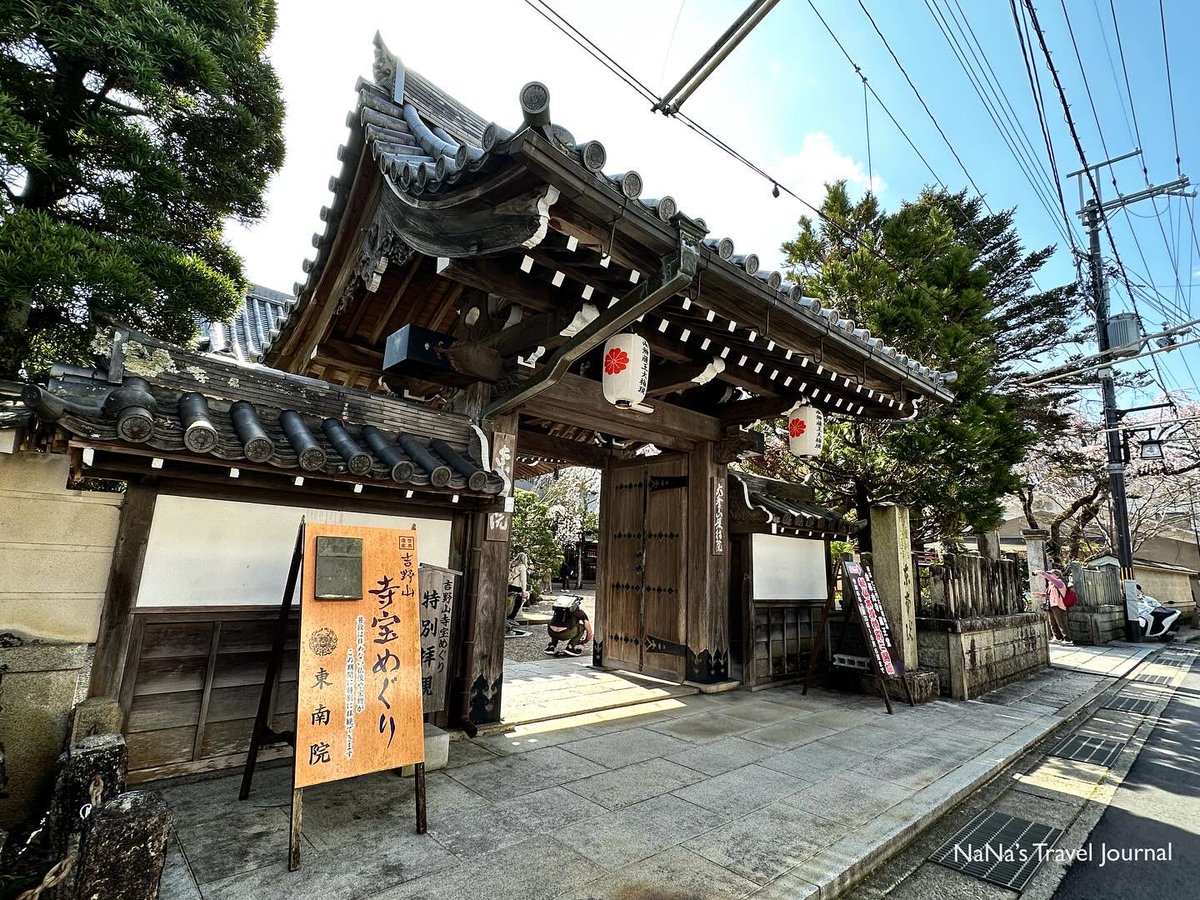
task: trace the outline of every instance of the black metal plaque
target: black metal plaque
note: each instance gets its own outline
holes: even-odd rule
[[[316,541],[315,582],[314,600],[357,600],[362,598],[362,538],[347,537],[317,536]]]

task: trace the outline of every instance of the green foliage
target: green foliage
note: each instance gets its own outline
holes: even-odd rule
[[[511,527],[510,554],[514,557],[522,551],[529,557],[529,583],[532,592],[537,593],[541,585],[557,575],[563,561],[562,550],[555,537],[554,524],[547,505],[533,492],[516,488],[515,493],[515,507]]]
[[[195,333],[194,316],[219,317],[233,313],[246,289],[241,261],[220,236],[224,220],[252,221],[262,216],[265,184],[283,162],[283,108],[278,81],[263,51],[275,27],[274,1],[216,2],[209,0],[78,0],[70,4],[17,0],[0,1],[0,376],[40,371],[52,360],[83,362],[95,325],[117,321],[172,341],[186,341]]]
[[[1054,397],[1037,397],[1006,385],[1023,366],[1075,339],[1069,331],[1080,302],[1072,286],[1039,293],[1031,280],[1052,252],[1052,247],[1026,254],[1012,226],[1012,211],[986,215],[978,198],[928,189],[894,213],[884,213],[870,194],[854,204],[842,183],[830,186],[822,210],[829,222],[802,218],[798,238],[784,245],[788,265],[806,293],[865,326],[874,334],[935,369],[957,371],[953,403],[925,406],[914,421],[898,423],[829,419],[821,457],[808,467],[791,457],[777,441],[758,468],[771,475],[810,480],[824,504],[864,519],[871,504],[896,501],[912,508],[918,538],[955,538],[967,530],[985,530],[999,524],[1002,497],[1015,492],[1021,481],[1015,471],[1039,433],[1055,428]]]

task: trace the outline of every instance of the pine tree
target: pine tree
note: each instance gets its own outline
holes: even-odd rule
[[[1061,424],[1058,398],[1020,388],[1014,378],[1023,368],[1080,338],[1070,332],[1081,301],[1073,285],[1040,292],[1031,280],[1052,253],[1052,247],[1026,253],[1014,231],[1012,210],[986,215],[978,198],[930,189],[892,214],[885,213],[871,194],[852,203],[843,182],[829,187],[820,221],[802,218],[798,237],[784,245],[788,265],[805,292],[865,326],[874,334],[935,369],[957,371],[953,403],[923,406],[916,420],[900,423],[842,420],[829,423],[822,455],[808,466],[790,461],[782,447],[770,452],[763,464],[768,473],[808,478],[831,507],[864,519],[873,503],[900,502],[912,509],[917,539],[956,539],[965,532],[997,526],[1002,515],[1001,497],[1015,493],[1022,482],[1017,468],[1036,439]]]
[[[223,317],[234,311],[245,289],[241,260],[222,239],[223,220],[253,221],[264,214],[262,196],[269,177],[283,164],[283,105],[277,78],[264,52],[276,24],[274,0],[74,0],[67,2],[0,0],[0,327],[0,377],[40,371],[51,361],[82,361],[96,325],[114,321],[176,342],[194,335],[194,316]]]

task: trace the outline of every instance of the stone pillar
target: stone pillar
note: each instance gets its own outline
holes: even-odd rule
[[[979,553],[986,558],[994,560],[1001,560],[1001,548],[1000,535],[998,531],[994,530],[978,535],[977,542]]]
[[[915,671],[918,666],[916,626],[916,602],[913,571],[909,512],[906,507],[888,504],[872,507],[870,513],[872,545],[872,570],[875,582],[892,630],[896,650],[900,655],[906,671]]]
[[[1032,603],[1038,592],[1046,590],[1046,586],[1041,574],[1046,568],[1046,544],[1050,536],[1049,531],[1042,529],[1026,529],[1021,532],[1026,544],[1029,579],[1030,602]]]

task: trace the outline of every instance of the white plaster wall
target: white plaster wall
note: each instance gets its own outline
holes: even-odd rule
[[[301,515],[313,522],[396,528],[417,527],[419,561],[445,567],[449,561],[450,521],[312,508],[292,507],[162,495],[157,499],[137,601],[140,607],[223,605],[279,605]]]
[[[751,544],[753,567],[753,596],[757,600],[826,600],[828,592],[826,576],[825,545],[823,541],[775,535],[751,534]]]
[[[66,455],[29,452],[0,455],[0,633],[12,632],[28,640],[89,643],[95,641],[115,543],[123,494],[68,490],[69,460]]]

